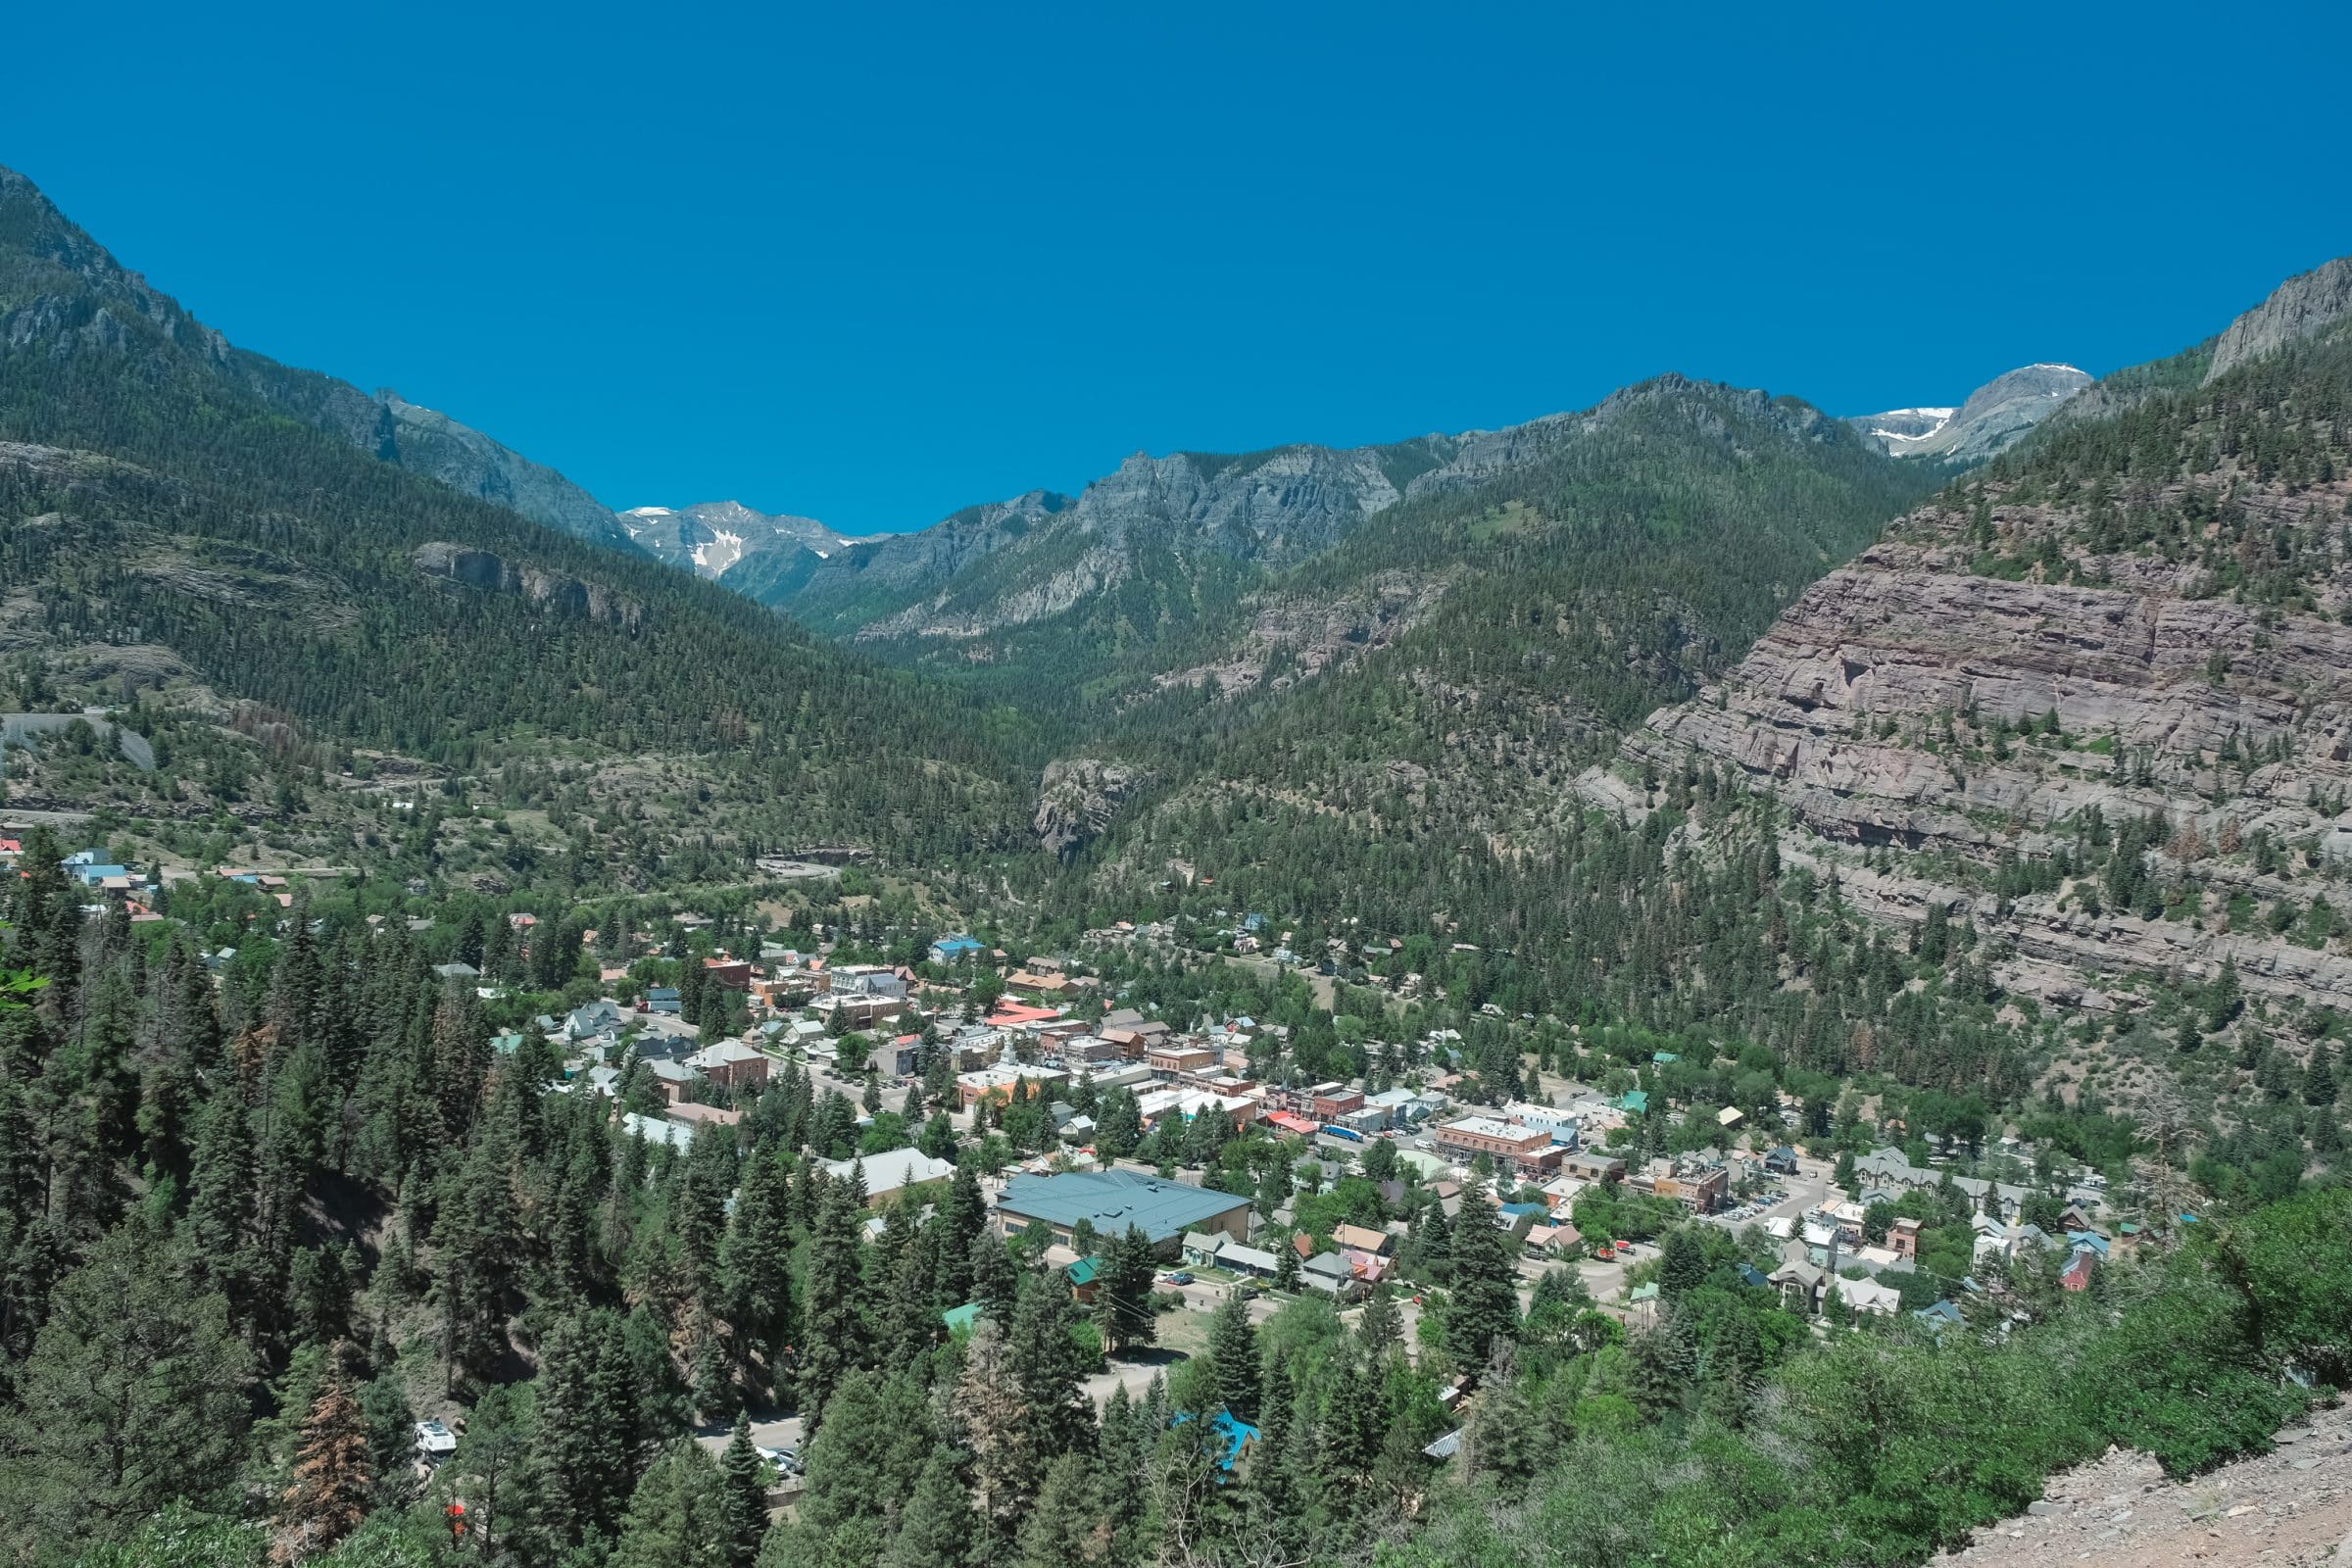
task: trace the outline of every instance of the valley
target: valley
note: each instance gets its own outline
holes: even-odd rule
[[[2272,1444],[2335,1443],[2352,1357],[2343,1080],[2352,1051],[2352,260],[2328,263],[2178,356],[2103,375],[2034,363],[1944,404],[1838,417],[1800,398],[1666,372],[1526,423],[1366,446],[1133,456],[1072,496],[1042,489],[869,537],[730,502],[609,509],[557,471],[442,414],[236,347],[0,170],[0,1554],[23,1564],[557,1568],[1432,1568],[1459,1563],[1871,1564],[2012,1560],[2033,1534],[2118,1553],[2050,1504],[2130,1480],[2277,1490]],[[2266,1541],[2316,1543],[2265,1504]]]

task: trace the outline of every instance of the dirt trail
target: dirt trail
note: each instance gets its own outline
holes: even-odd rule
[[[1936,1556],[1930,1568],[2166,1568],[2194,1562],[2205,1568],[2344,1568],[2352,1563],[2352,1407],[2337,1407],[2280,1435],[2275,1453],[2230,1464],[2182,1484],[2167,1480],[2153,1458],[2113,1449],[2100,1460],[2052,1478],[2042,1500],[2022,1515],[1978,1533],[1975,1544]]]

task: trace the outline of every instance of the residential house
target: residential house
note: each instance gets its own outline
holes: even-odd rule
[[[684,1058],[686,1065],[697,1069],[713,1084],[732,1089],[757,1086],[767,1082],[770,1064],[766,1054],[753,1047],[734,1041],[721,1041],[703,1048]]]
[[[822,1162],[830,1178],[846,1181],[854,1171],[861,1174],[869,1209],[883,1206],[905,1192],[914,1191],[953,1180],[956,1167],[952,1162],[924,1154],[920,1150],[909,1148],[839,1161]]]
[[[1300,1266],[1299,1278],[1303,1285],[1346,1300],[1361,1295],[1363,1288],[1347,1256],[1338,1252],[1325,1252],[1306,1259]]]
[[[1785,1309],[1804,1316],[1812,1316],[1820,1310],[1825,1280],[1829,1277],[1824,1269],[1809,1262],[1800,1260],[1786,1262],[1767,1277],[1767,1283],[1781,1292]]]
[[[1890,1317],[1899,1307],[1900,1295],[1896,1289],[1874,1280],[1839,1280],[1835,1281],[1835,1286],[1846,1305],[1856,1312]]]
[[[649,1070],[656,1086],[669,1102],[673,1103],[691,1099],[693,1090],[702,1080],[700,1072],[680,1061],[659,1059],[649,1062]]]
[[[600,1034],[617,1034],[628,1019],[621,1012],[621,1004],[601,998],[599,1002],[584,1002],[564,1015],[564,1039],[594,1039]]]
[[[830,989],[834,995],[903,1000],[906,995],[906,983],[901,975],[887,966],[868,964],[843,964],[830,970]]]
[[[941,937],[930,944],[928,951],[929,960],[936,964],[951,965],[978,956],[984,951],[983,944],[966,934],[958,933]]]

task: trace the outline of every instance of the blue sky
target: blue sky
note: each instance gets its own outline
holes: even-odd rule
[[[13,19],[0,152],[121,257],[245,346],[440,408],[564,470],[612,506],[732,498],[858,531],[922,525],[957,506],[1040,486],[1073,490],[1131,452],[1354,443],[1506,422],[1594,402],[1615,386],[1666,369],[1799,394],[1838,414],[1951,399],[2014,364],[2062,359],[2097,372],[2171,351],[2219,327],[2287,274],[2352,249],[2342,164],[2346,7],[2211,7],[921,6],[398,7],[112,7],[98,33],[70,7]]]

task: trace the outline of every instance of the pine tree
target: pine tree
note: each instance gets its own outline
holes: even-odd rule
[[[302,1424],[292,1483],[281,1499],[279,1518],[281,1533],[274,1552],[280,1561],[293,1561],[323,1553],[359,1527],[370,1506],[373,1478],[368,1422],[356,1396],[349,1364],[352,1348],[345,1344],[331,1352],[329,1369]]]
[[[858,1229],[858,1217],[848,1183],[828,1182],[811,1225],[805,1287],[806,1302],[795,1387],[807,1432],[812,1435],[821,1423],[826,1401],[850,1371],[866,1363],[868,1337],[862,1310],[861,1250]]]
[[[1108,1536],[1092,1467],[1084,1455],[1069,1451],[1052,1462],[1017,1533],[1013,1568],[1073,1568],[1102,1560],[1108,1546]]]
[[[723,1311],[732,1325],[747,1370],[755,1364],[765,1372],[760,1382],[778,1396],[787,1389],[789,1373],[784,1360],[794,1322],[791,1294],[788,1177],[781,1157],[773,1153],[757,1152],[747,1163],[721,1250]]]
[[[1441,1318],[1446,1346],[1459,1367],[1484,1368],[1498,1341],[1510,1341],[1517,1329],[1517,1273],[1509,1238],[1495,1222],[1496,1210],[1475,1184],[1464,1192],[1453,1232],[1448,1294]]]
[[[995,1321],[983,1317],[966,1348],[964,1370],[957,1381],[955,1404],[972,1459],[979,1513],[992,1530],[1004,1535],[1012,1529],[1032,1476],[1026,1446],[1028,1426],[1004,1335]]]
[[[882,1568],[964,1568],[971,1559],[976,1528],[970,1500],[946,1450],[939,1450],[926,1462],[896,1532],[882,1556]]]
[[[1238,1290],[1229,1290],[1220,1301],[1209,1324],[1206,1352],[1214,1373],[1214,1386],[1222,1404],[1240,1421],[1252,1422],[1256,1414],[1261,1378],[1255,1330],[1250,1320],[1247,1301]]]
[[[536,1382],[536,1440],[528,1460],[533,1529],[545,1557],[556,1558],[586,1542],[614,1533],[636,1478],[638,1403],[624,1330],[612,1313],[600,1309],[557,1321],[541,1345],[541,1369]]]
[[[1096,1413],[1082,1387],[1086,1371],[1076,1339],[1077,1313],[1059,1272],[1032,1273],[1024,1277],[1007,1338],[1007,1365],[1023,1398],[1025,1458],[1033,1474],[1033,1486],[1049,1463],[1065,1452],[1091,1450],[1095,1435]]]
[[[974,1298],[972,1285],[972,1246],[986,1226],[986,1206],[975,1168],[959,1164],[934,1221],[939,1231],[937,1261],[940,1269],[936,1298],[942,1310],[970,1302]]]
[[[748,1415],[739,1413],[720,1462],[723,1491],[721,1510],[721,1534],[725,1548],[725,1568],[751,1568],[767,1529],[766,1496],[769,1469],[753,1443]]]
[[[665,1446],[633,1490],[610,1560],[611,1568],[735,1568],[735,1544],[727,1533],[730,1522],[728,1485],[708,1453],[694,1441],[681,1439]]]
[[[1480,1384],[1478,1397],[1472,1406],[1463,1441],[1466,1473],[1514,1491],[1534,1474],[1539,1462],[1539,1438],[1534,1415],[1521,1389],[1510,1345],[1500,1344]]]
[[[1668,1233],[1661,1244],[1661,1256],[1658,1280],[1662,1295],[1678,1297],[1696,1289],[1705,1282],[1708,1269],[1703,1243],[1693,1227],[1685,1224]]]
[[[1377,1361],[1401,1343],[1402,1329],[1401,1314],[1390,1286],[1384,1282],[1374,1286],[1357,1324],[1357,1337],[1368,1358]]]
[[[2339,1092],[2328,1040],[2322,1039],[2314,1043],[2307,1061],[2301,1091],[2304,1103],[2309,1106],[2329,1106],[2335,1103]]]
[[[1157,1321],[1151,1300],[1156,1277],[1156,1258],[1146,1233],[1131,1223],[1125,1233],[1110,1245],[1103,1264],[1097,1315],[1102,1331],[1105,1348],[1110,1353],[1122,1353],[1156,1343]]]
[[[0,1412],[0,1452],[6,1455],[7,1485],[0,1487],[0,1516],[20,1539],[71,1544],[95,1536],[115,1536],[175,1498],[203,1507],[228,1503],[251,1416],[246,1387],[253,1359],[231,1328],[226,1300],[217,1292],[192,1292],[182,1282],[166,1235],[136,1211],[46,1293],[48,1315],[15,1375],[13,1408]]]

